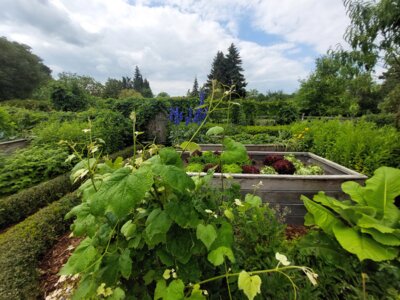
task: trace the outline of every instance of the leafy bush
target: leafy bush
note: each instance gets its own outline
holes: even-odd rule
[[[301,151],[309,151],[328,159],[370,176],[374,170],[384,165],[394,167],[400,167],[400,134],[395,128],[388,126],[379,128],[373,123],[362,121],[355,122],[349,121],[329,120],[331,121],[324,121],[300,122],[292,125],[292,129],[297,145],[301,145],[297,149]],[[305,127],[309,129],[305,134],[304,132]]]
[[[89,110],[77,114],[72,120],[64,121],[52,120],[41,124],[41,125],[34,129],[35,138],[33,142],[34,145],[56,145],[61,140],[67,140],[74,143],[77,143],[79,148],[83,147],[84,143],[88,141],[89,135],[82,130],[89,128],[88,119],[91,119],[92,128],[91,132],[92,138],[101,138],[106,142],[105,153],[111,153],[121,149],[128,144],[131,143],[132,137],[132,132],[130,122],[119,113],[108,110]]]
[[[38,280],[39,276],[37,268],[39,260],[42,256],[54,243],[60,234],[64,233],[68,228],[68,222],[64,221],[64,215],[75,205],[80,201],[75,194],[68,194],[59,200],[42,209],[22,222],[11,228],[4,233],[0,235],[0,299],[37,299],[40,295],[39,285]]]
[[[4,105],[14,107],[23,108],[28,110],[41,111],[49,112],[53,109],[52,105],[50,101],[38,100],[28,99],[25,99],[21,100],[10,100],[2,101],[1,103],[2,107]]]
[[[6,137],[11,134],[15,126],[15,125],[12,121],[10,116],[7,111],[0,107],[0,139]]]
[[[0,230],[4,228],[20,221],[39,210],[39,209],[60,198],[69,192],[71,192],[73,188],[68,175],[63,175],[24,190],[16,194],[0,199]]]
[[[29,110],[24,108],[4,106],[3,109],[10,115],[12,120],[15,124],[15,134],[21,136],[28,135],[29,131],[34,127],[39,124],[46,121],[50,118],[51,114],[45,112]]]
[[[40,182],[45,181],[63,173],[67,172],[69,166],[65,161],[69,151],[64,147],[35,146],[20,150],[19,150],[12,155],[5,158],[4,165],[0,170],[0,196],[11,194],[23,189],[34,185]]]
[[[85,93],[80,88],[75,82],[69,86],[63,85],[59,83],[55,83],[53,87],[50,97],[53,105],[56,110],[69,111],[81,111],[85,109],[88,104]]]

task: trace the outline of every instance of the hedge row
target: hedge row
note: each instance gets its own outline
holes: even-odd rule
[[[22,220],[28,216],[34,213],[41,208],[60,198],[69,192],[71,192],[74,188],[70,181],[69,174],[65,174],[39,184],[30,188],[25,189],[13,195],[0,199],[0,230],[5,228]],[[131,146],[110,155],[108,156],[113,160],[119,157],[127,158],[133,155],[133,148]]]
[[[72,193],[42,209],[22,222],[11,228],[0,236],[0,299],[37,299],[40,295],[40,291],[38,282],[39,274],[37,269],[40,259],[49,248],[54,244],[58,237],[68,229],[69,223],[64,220],[64,216],[69,210],[80,202],[75,193]]]
[[[68,193],[72,191],[73,187],[70,181],[68,174],[65,174],[27,189],[23,190],[16,194],[0,199],[0,230],[20,221],[39,210],[40,208],[44,207]]]

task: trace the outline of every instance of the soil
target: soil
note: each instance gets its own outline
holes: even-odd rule
[[[65,264],[75,248],[80,242],[83,238],[70,237],[70,231],[59,238],[58,242],[54,246],[54,247],[47,252],[40,263],[39,267],[41,274],[40,281],[40,285],[44,298],[58,288],[57,284],[60,278],[61,277],[57,274],[63,265]]]

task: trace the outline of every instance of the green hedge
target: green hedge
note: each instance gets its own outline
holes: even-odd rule
[[[65,174],[30,188],[23,190],[16,194],[0,199],[0,230],[20,221],[42,208],[65,195],[73,190],[73,186],[70,181],[68,174]]]
[[[45,253],[56,241],[58,237],[68,229],[69,223],[64,220],[64,216],[69,210],[81,201],[75,194],[69,194],[61,199],[42,209],[22,222],[11,228],[0,236],[0,299],[36,299],[40,297],[39,282],[39,274],[37,269],[40,259]]]

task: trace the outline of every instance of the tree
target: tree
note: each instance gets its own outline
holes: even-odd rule
[[[225,57],[223,53],[224,52],[218,51],[213,61],[210,73],[207,77],[207,81],[205,85],[207,94],[209,94],[211,90],[212,86],[212,80],[216,80],[218,82],[222,84],[226,84],[228,80],[227,79],[226,74],[227,76],[226,63]]]
[[[122,88],[125,89],[132,89],[134,88],[133,81],[130,77],[122,77]]]
[[[143,87],[141,93],[144,96],[142,97],[149,98],[153,98],[154,96],[150,87],[149,81],[145,78],[143,82]]]
[[[33,91],[43,83],[51,79],[51,70],[43,64],[42,59],[31,52],[31,48],[29,46],[15,42],[8,41],[5,37],[0,37],[0,100],[16,98],[24,99],[30,97]]]
[[[243,74],[242,61],[239,55],[239,51],[238,50],[233,43],[232,43],[228,49],[228,53],[226,57],[227,85],[230,86],[234,85],[233,93],[237,96],[233,98],[237,98],[238,97],[243,98],[246,96],[246,92],[245,88],[247,84]]]
[[[245,81],[244,75],[242,74],[243,70],[242,65],[241,67],[242,62],[237,49],[233,43],[232,43],[228,49],[228,54],[225,56],[222,51],[218,51],[213,61],[210,73],[208,76],[208,79],[206,83],[206,90],[208,94],[211,89],[212,85],[212,80],[215,80],[219,83],[224,85],[228,87],[234,86],[233,91],[232,98],[245,97],[246,93],[245,88],[247,84]]]
[[[156,98],[168,98],[171,96],[166,92],[160,92],[157,96]]]
[[[80,111],[85,109],[88,105],[87,101],[86,96],[82,90],[75,81],[68,86],[60,82],[56,82],[52,88],[51,96],[51,100],[55,109],[65,111]]]
[[[110,78],[108,78],[105,84],[103,94],[103,98],[118,98],[119,95],[123,88],[123,83],[121,80]]]
[[[351,21],[351,23],[347,29],[345,37],[354,49],[359,50],[364,54],[364,60],[368,68],[373,68],[382,52],[386,61],[390,60],[394,60],[396,64],[400,65],[400,6],[398,0],[363,1],[355,0],[345,0],[344,3]]]
[[[138,67],[137,65],[135,68],[135,69],[133,81],[133,89],[134,89],[139,92],[142,92],[144,85],[143,77],[142,76]]]
[[[349,115],[353,115],[356,107],[361,108],[361,113],[377,111],[378,98],[376,93],[377,89],[374,85],[369,71],[359,64],[359,53],[355,52],[347,52],[342,50],[334,51],[330,50],[327,54],[321,57],[316,60],[316,70],[311,74],[307,80],[302,81],[297,96],[302,112],[313,115]]]
[[[197,77],[195,77],[193,85],[192,90],[190,93],[190,96],[193,97],[199,97],[199,87],[197,79]]]
[[[104,90],[104,86],[93,78],[89,76],[84,76],[78,75],[75,73],[63,72],[58,75],[59,77],[58,81],[64,85],[68,86],[72,86],[73,82],[74,83],[85,93],[92,96],[96,96],[98,97],[102,96]]]

